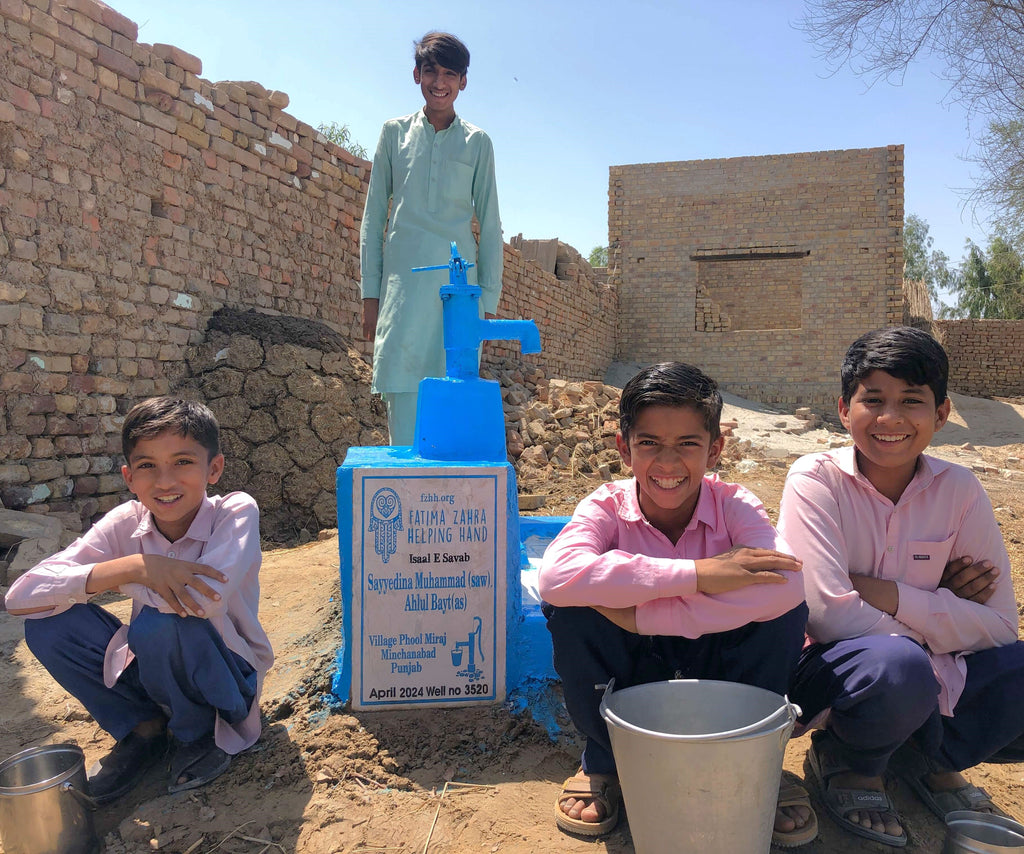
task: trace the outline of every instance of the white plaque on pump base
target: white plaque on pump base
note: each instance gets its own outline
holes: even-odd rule
[[[349,561],[342,555],[343,598],[346,604],[345,650],[342,674],[348,668],[352,709],[443,707],[502,702],[506,692],[507,572],[508,550],[508,465],[499,464],[443,464],[418,458],[398,467],[351,467],[349,458],[339,472],[339,527],[342,523],[342,491],[350,489],[351,523],[348,532],[339,531],[343,553],[349,547]],[[350,591],[344,591],[347,574],[350,578]]]

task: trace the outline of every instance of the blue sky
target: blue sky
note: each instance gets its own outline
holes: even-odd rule
[[[404,0],[293,0],[288,4],[261,0],[108,0],[118,11],[140,24],[139,41],[171,43],[201,58],[205,79],[253,80],[290,94],[289,113],[312,125],[332,121],[344,123],[372,155],[383,120],[416,110],[423,102],[412,77],[412,42],[430,28],[459,34],[472,52],[467,88],[456,104],[459,115],[487,130],[494,143],[500,204],[506,240],[519,232],[528,238],[558,237],[587,255],[593,246],[606,244],[608,168],[612,165],[870,147],[901,143],[905,146],[905,209],[926,219],[936,246],[958,263],[967,237],[984,244],[986,231],[964,207],[959,190],[971,186],[972,167],[962,159],[970,149],[967,120],[960,107],[942,105],[948,89],[933,67],[913,65],[901,86],[867,82],[845,69],[830,75],[815,48],[794,25],[803,15],[803,0],[587,0],[503,3],[484,0],[415,3]]]

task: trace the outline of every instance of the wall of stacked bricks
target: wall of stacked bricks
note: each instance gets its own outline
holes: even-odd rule
[[[333,145],[311,126],[284,111],[289,97],[255,83],[210,82],[201,78],[201,60],[173,46],[139,44],[137,24],[96,0],[0,0],[0,499],[9,508],[52,513],[71,531],[125,498],[118,457],[120,416],[137,400],[176,389],[188,376],[187,352],[203,343],[210,314],[223,305],[320,321],[348,338],[366,356],[368,346],[359,340],[358,232],[370,164]],[[599,379],[614,354],[615,293],[584,270],[571,271],[560,281],[508,249],[501,316],[537,319],[546,351],[532,360],[553,376]],[[518,343],[487,345],[487,360],[518,353]]]
[[[967,320],[936,320],[934,326],[950,359],[950,389],[966,395],[1017,397],[1024,396],[1024,365],[1020,356],[1024,349],[1024,321],[971,319]]]
[[[848,344],[866,329],[902,321],[903,147],[881,148],[711,160],[613,166],[610,171],[609,226],[611,284],[619,291],[618,359],[631,363],[674,357],[699,364],[731,392],[769,404],[810,406],[825,411],[834,408],[837,368]]]

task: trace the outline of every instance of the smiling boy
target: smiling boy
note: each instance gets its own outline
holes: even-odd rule
[[[935,432],[947,422],[952,404],[947,396],[948,359],[937,341],[919,328],[897,327],[868,332],[850,346],[843,363],[839,415],[855,445],[801,458],[790,469],[781,504],[779,529],[803,560],[808,606],[808,644],[802,654],[791,694],[807,720],[825,727],[813,734],[809,757],[828,813],[849,832],[895,847],[905,847],[908,838],[883,782],[887,768],[901,775],[939,818],[956,809],[996,811],[985,793],[968,783],[959,772],[991,757],[1024,733],[1024,644],[1017,640],[1018,617],[1007,554],[989,501],[977,478],[968,469],[924,454]]]
[[[205,784],[226,771],[232,755],[252,745],[260,735],[259,696],[262,679],[274,659],[270,643],[258,620],[260,552],[258,509],[250,496],[239,492],[208,498],[207,487],[219,481],[224,469],[217,422],[209,409],[201,404],[165,397],[146,400],[128,412],[122,427],[123,478],[137,499],[114,508],[65,550],[41,562],[15,581],[5,597],[8,612],[27,617],[25,631],[28,647],[48,671],[116,741],[112,750],[89,769],[90,795],[102,805],[126,794],[166,752],[169,731],[174,736],[168,790],[173,793]],[[134,600],[128,626],[89,599],[115,589]]]
[[[707,471],[718,463],[725,441],[720,430],[722,399],[715,382],[693,366],[675,362],[651,366],[633,377],[622,391],[617,448],[634,477],[605,484],[580,503],[572,518],[545,553],[539,584],[566,706],[576,728],[587,738],[580,770],[565,782],[555,804],[556,825],[572,833],[594,837],[611,831],[619,819],[620,793],[607,728],[599,712],[602,686],[614,678],[618,688],[671,678],[700,678],[740,682],[785,694],[801,647],[806,616],[799,562],[774,530],[759,500],[741,486],[726,483]],[[804,790],[792,782],[781,787],[773,841],[786,848],[813,840],[818,827]]]
[[[453,35],[432,31],[416,44],[413,77],[423,96],[424,106],[412,114],[385,122],[374,157],[360,233],[363,337],[374,342],[372,390],[383,394],[387,410],[391,445],[413,445],[419,380],[445,374],[440,287],[449,283],[445,270],[411,273],[412,267],[447,264],[453,240],[466,260],[475,264],[466,272],[469,283],[481,286],[481,309],[490,316],[496,312],[501,293],[504,247],[499,216],[492,143],[486,133],[455,114],[455,100],[466,87],[470,56],[467,47]],[[479,247],[471,229],[474,216],[479,223]]]

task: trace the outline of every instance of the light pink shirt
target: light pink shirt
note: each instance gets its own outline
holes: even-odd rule
[[[259,688],[247,719],[232,727],[218,717],[215,732],[216,744],[229,753],[237,753],[254,743],[260,735],[259,694],[264,675],[274,661],[270,641],[258,620],[260,551],[258,506],[246,493],[234,492],[224,496],[206,497],[185,536],[171,543],[158,531],[148,510],[136,500],[115,507],[81,537],[61,552],[41,562],[16,580],[5,597],[7,608],[21,609],[48,606],[48,610],[25,615],[28,619],[49,618],[93,597],[85,591],[88,577],[96,564],[133,554],[157,554],[203,564],[219,570],[228,577],[225,583],[203,578],[223,598],[212,601],[193,591],[193,595],[229,648],[257,670]],[[127,626],[121,627],[108,644],[104,664],[104,680],[111,687],[134,657],[127,645]],[[133,599],[132,619],[147,605],[165,613],[174,613],[164,600],[143,584],[124,584],[119,591]]]
[[[676,545],[646,520],[639,506],[635,478],[604,484],[579,504],[572,519],[547,549],[539,576],[539,590],[543,600],[555,606],[584,606],[635,607],[639,634],[698,637],[780,617],[803,601],[803,586],[799,573],[783,573],[786,584],[760,584],[727,593],[711,595],[697,592],[695,560],[719,555],[738,545],[765,548],[793,554],[772,526],[759,500],[742,486],[726,483],[713,474],[704,476],[698,501],[691,520]]]
[[[1011,578],[1009,559],[989,499],[975,476],[967,468],[922,454],[914,477],[895,505],[875,488],[858,469],[853,446],[803,457],[792,466],[782,496],[779,528],[804,563],[804,579],[809,610],[808,635],[812,641],[824,642],[881,634],[909,636],[925,645],[941,688],[939,703],[942,714],[951,715],[965,684],[967,667],[964,657],[969,652],[1012,643],[1017,639],[1018,615]],[[993,596],[983,605],[959,597],[938,585],[948,560],[965,556],[991,561],[1000,571]],[[851,573],[896,581],[900,604],[894,617],[866,603],[851,586]]]

